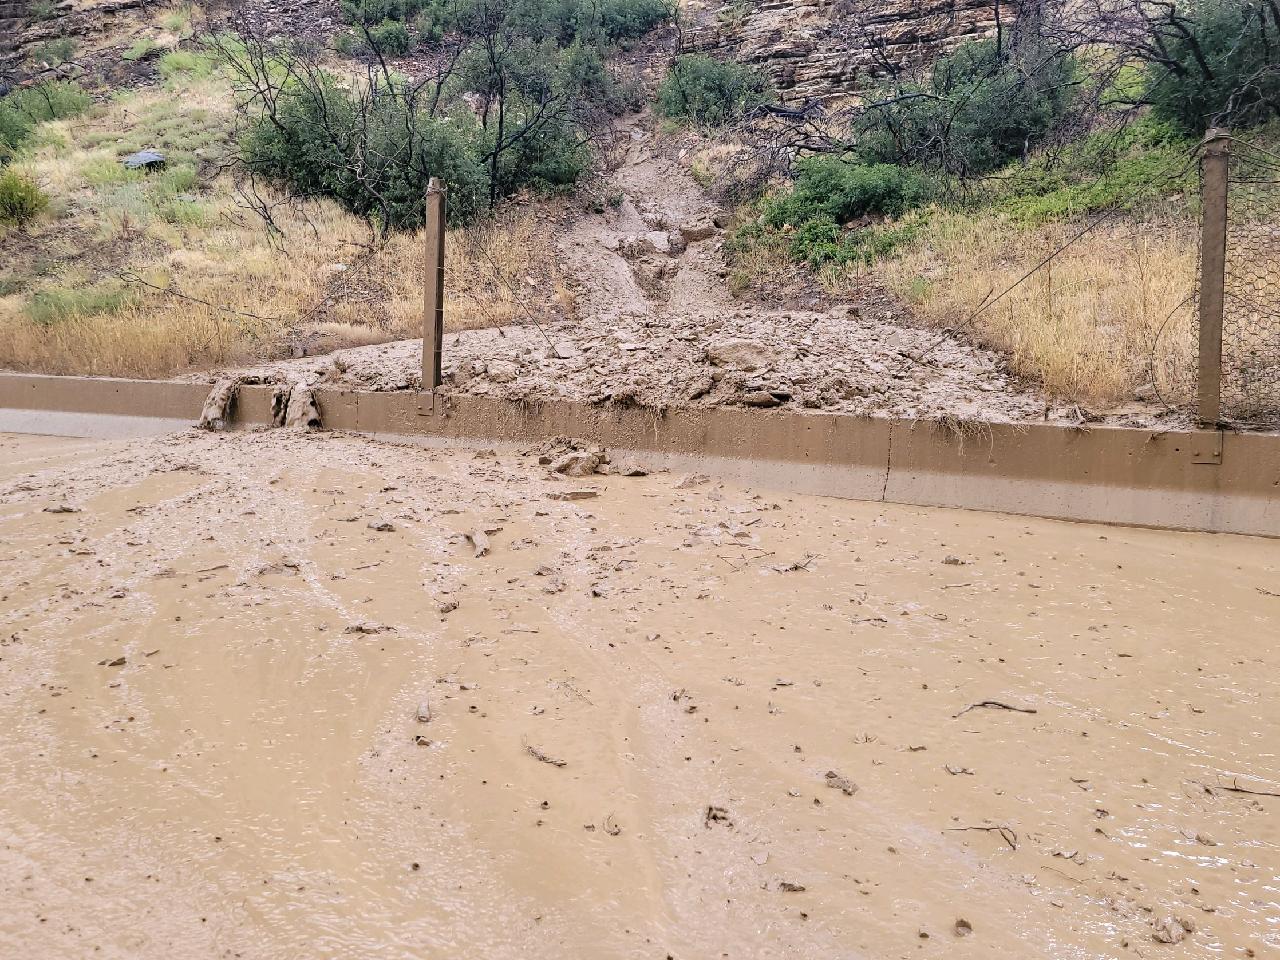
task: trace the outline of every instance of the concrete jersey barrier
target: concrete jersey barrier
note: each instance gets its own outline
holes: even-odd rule
[[[1280,435],[1206,431],[1170,432],[1114,427],[1078,428],[1059,425],[895,420],[839,414],[718,408],[673,408],[666,411],[559,401],[524,403],[448,393],[372,392],[317,388],[314,395],[326,428],[439,442],[529,443],[560,435],[640,453],[657,465],[700,470],[733,480],[820,495],[994,511],[1062,519],[1280,537]],[[170,430],[195,422],[209,389],[208,384],[0,374],[0,430],[85,436],[132,435]],[[274,387],[242,385],[232,417],[237,425],[271,424]]]

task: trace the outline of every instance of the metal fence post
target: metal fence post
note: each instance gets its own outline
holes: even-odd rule
[[[438,178],[431,176],[426,195],[425,243],[425,262],[424,281],[425,293],[421,383],[424,390],[434,390],[442,384],[442,353],[445,270],[445,214],[446,192]]]
[[[1201,189],[1202,211],[1201,256],[1199,287],[1199,356],[1197,415],[1202,424],[1216,424],[1220,419],[1222,362],[1222,339],[1225,283],[1229,148],[1230,139],[1226,130],[1214,128],[1208,131],[1201,146]]]

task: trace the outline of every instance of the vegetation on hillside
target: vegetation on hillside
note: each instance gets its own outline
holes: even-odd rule
[[[573,187],[592,162],[591,142],[605,117],[640,105],[639,91],[616,78],[606,64],[613,45],[638,39],[672,14],[663,0],[466,0],[447,4],[434,0],[344,0],[343,11],[353,27],[338,39],[341,51],[366,57],[363,75],[355,82],[331,71],[314,49],[287,41],[262,41],[247,31],[215,42],[238,88],[248,124],[239,159],[247,171],[283,184],[300,197],[331,197],[385,231],[419,226],[428,178],[441,177],[450,193],[450,211],[456,223],[467,223],[505,197],[520,191],[544,193]],[[413,78],[394,72],[386,61],[430,41],[439,66]]]
[[[1280,116],[1280,57],[1273,48],[1280,22],[1271,6],[1254,0],[1187,0],[1170,5],[1135,6],[1143,14],[1119,22],[1081,4],[1057,21],[1049,14],[1003,28],[997,37],[963,44],[922,72],[897,69],[855,111],[827,115],[777,110],[738,123],[731,133],[742,148],[719,172],[718,188],[744,203],[728,246],[734,268],[730,284],[740,292],[773,285],[787,262],[801,264],[834,291],[856,290],[874,274],[926,321],[966,331],[1010,354],[1014,367],[1065,397],[1108,403],[1134,392],[1178,397],[1189,384],[1197,141],[1209,126],[1226,126],[1265,145],[1276,142],[1280,127],[1264,125]]]
[[[40,209],[20,224],[0,222],[0,368],[143,377],[413,336],[421,328],[421,234],[402,230],[371,246],[368,222],[329,199],[294,200],[265,183],[255,185],[225,169],[227,155],[236,149],[237,119],[231,83],[211,54],[176,50],[156,63],[164,82],[156,87],[125,90],[95,104],[79,95],[72,115],[48,115],[29,125],[0,174],[0,211],[9,210],[7,184],[16,180],[18,203]],[[451,329],[507,323],[523,315],[517,297],[563,311],[572,307],[531,210],[511,210],[482,226],[449,233],[449,318]],[[165,169],[149,173],[125,170],[120,158],[147,147],[167,155]]]

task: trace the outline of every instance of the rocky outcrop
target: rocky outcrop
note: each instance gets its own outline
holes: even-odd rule
[[[758,4],[734,0],[717,7],[713,4],[698,11],[684,41],[687,49],[729,57],[767,70],[787,102],[850,96],[887,72],[888,64],[900,67],[926,61],[964,41],[994,35],[997,12],[1007,25],[1017,11],[1011,2],[1001,9],[993,0],[764,0]]]
[[[27,0],[0,0],[0,94],[4,93],[4,88],[13,81],[19,55],[18,50],[19,40],[25,28],[27,19]]]

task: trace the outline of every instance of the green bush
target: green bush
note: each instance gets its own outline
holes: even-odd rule
[[[1156,21],[1153,39],[1168,59],[1147,66],[1147,98],[1157,116],[1174,122],[1190,134],[1200,134],[1210,126],[1251,127],[1280,114],[1280,57],[1276,49],[1280,19],[1273,4],[1260,0],[1187,0],[1177,5],[1178,22]]]
[[[1148,117],[1118,130],[1095,132],[1049,156],[1034,157],[1029,163],[1014,165],[994,183],[994,205],[1018,221],[1029,224],[1088,214],[1110,208],[1132,209],[1180,195],[1188,202],[1196,190],[1196,172],[1188,157],[1194,144],[1175,124]]]
[[[1017,45],[986,40],[964,43],[950,54],[937,59],[928,82],[904,84],[882,89],[855,126],[860,153],[867,161],[931,166],[952,175],[967,176],[989,172],[1016,158],[1025,157],[1065,113],[1069,105],[1075,68],[1074,60],[1051,46],[1028,41]]]
[[[37,123],[76,116],[86,111],[91,103],[89,96],[75,84],[63,81],[53,81],[17,90],[0,99],[0,163],[10,156],[31,134]]]
[[[77,48],[77,42],[71,37],[62,37],[37,45],[29,50],[28,57],[31,61],[56,66],[66,63],[74,58]]]
[[[171,79],[178,76],[187,75],[197,77],[209,76],[216,66],[214,58],[206,54],[183,50],[176,50],[163,54],[158,63],[158,69],[161,75],[167,79]]]
[[[89,96],[74,83],[55,81],[20,89],[0,99],[0,163],[7,162],[31,136],[36,126],[42,122],[73,117],[87,110],[91,102]]]
[[[0,172],[0,223],[22,225],[32,220],[48,206],[49,198],[35,182],[11,169]]]
[[[771,92],[767,78],[757,70],[743,65],[717,60],[701,53],[678,57],[659,87],[657,98],[658,111],[665,117],[674,120],[687,120],[710,126],[722,125],[742,115],[750,109],[767,101]]]
[[[599,6],[598,13],[600,27],[606,38],[615,42],[640,38],[671,17],[669,5],[661,0],[611,0]],[[597,12],[594,4],[589,4],[583,0],[579,8]],[[580,11],[578,18],[580,22],[585,18]]]
[[[130,62],[134,62],[143,60],[154,54],[158,47],[157,43],[152,38],[140,38],[126,51],[121,55],[121,59]]]
[[[833,157],[813,157],[800,162],[791,191],[765,202],[763,219],[769,226],[780,227],[789,223],[795,227],[813,220],[841,224],[869,215],[898,217],[928,201],[935,192],[931,181],[918,171],[905,167],[887,164],[862,165]]]

